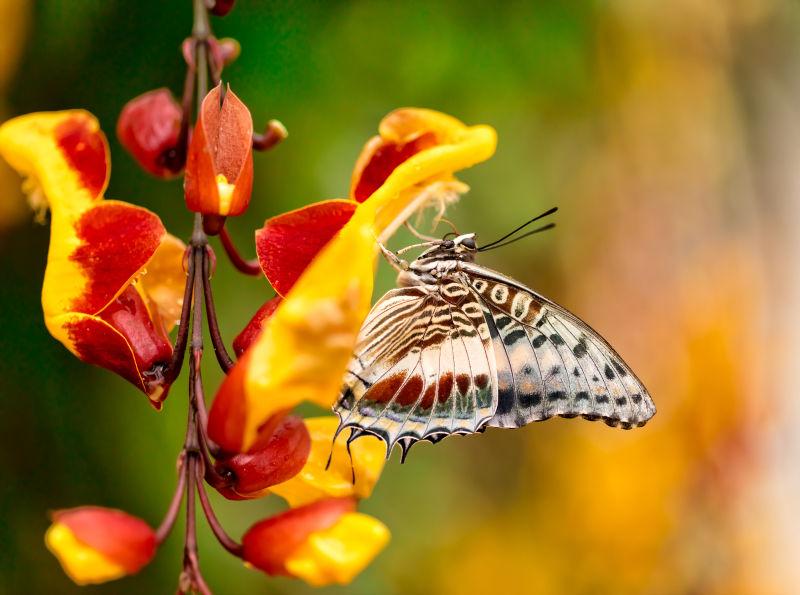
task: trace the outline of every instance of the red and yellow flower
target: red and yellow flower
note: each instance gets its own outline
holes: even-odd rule
[[[58,559],[67,575],[78,585],[97,584],[117,579],[137,572],[151,561],[156,551],[156,538],[154,532],[147,523],[122,511],[94,506],[86,506],[53,512],[53,523],[45,533],[45,542],[48,548]]]
[[[167,333],[176,321],[182,299],[184,276],[181,267],[184,245],[167,233],[159,218],[148,210],[123,202],[103,199],[110,172],[108,145],[96,119],[86,111],[73,111],[29,114],[12,119],[0,126],[0,153],[25,179],[23,185],[34,209],[42,212],[49,207],[51,215],[51,236],[42,294],[42,303],[46,325],[51,334],[82,360],[114,371],[145,392],[156,407],[164,400],[168,387],[163,373],[172,355],[172,348]]]
[[[375,556],[389,542],[389,532],[384,524],[370,516],[355,511],[356,501],[351,498],[329,498],[290,510],[260,522],[251,527],[243,537],[243,558],[250,565],[271,575],[281,575],[299,578],[314,586],[321,586],[333,583],[348,584]]]
[[[329,408],[335,399],[359,329],[369,309],[379,240],[384,242],[409,216],[429,205],[441,208],[468,188],[453,177],[454,172],[485,160],[493,154],[497,140],[494,130],[486,125],[468,126],[447,115],[430,110],[407,108],[392,112],[380,123],[379,134],[367,143],[357,161],[352,180],[349,199],[318,203],[268,220],[257,235],[258,256],[266,275],[283,299],[264,323],[261,331],[223,383],[210,413],[209,434],[228,451],[246,451],[258,437],[259,428],[273,416],[306,400]]]

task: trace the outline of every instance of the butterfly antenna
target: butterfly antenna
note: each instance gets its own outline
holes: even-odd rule
[[[489,247],[483,247],[478,250],[479,251],[491,250],[503,247],[516,242],[524,238],[534,234],[549,230],[557,226],[555,223],[550,223],[539,228],[535,229],[515,238],[513,238],[503,243],[490,245]]]
[[[527,221],[502,237],[492,242],[481,247],[479,251],[485,250],[502,242],[534,222],[552,214],[558,210],[558,207],[554,207]]]

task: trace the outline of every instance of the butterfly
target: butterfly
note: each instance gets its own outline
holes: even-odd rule
[[[364,435],[375,435],[387,444],[387,458],[395,445],[400,445],[404,461],[411,446],[422,439],[435,443],[448,436],[483,432],[487,427],[516,428],[557,416],[568,418],[581,417],[628,429],[644,425],[657,411],[645,387],[619,355],[596,331],[570,312],[513,279],[474,262],[479,251],[496,246],[523,226],[479,250],[473,233],[412,246],[429,248],[410,264],[397,255],[381,246],[387,259],[399,270],[398,288],[388,291],[372,308],[361,329],[339,398],[333,408],[340,421],[337,433],[350,428],[348,443]],[[527,224],[555,211],[551,209]],[[549,228],[552,224],[525,235]]]

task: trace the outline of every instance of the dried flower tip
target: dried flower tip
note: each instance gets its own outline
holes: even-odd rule
[[[279,120],[273,119],[267,123],[264,134],[253,133],[253,148],[259,151],[264,151],[269,150],[288,137],[288,131]]]

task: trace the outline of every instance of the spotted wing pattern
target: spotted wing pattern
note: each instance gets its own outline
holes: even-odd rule
[[[464,275],[465,281],[478,297],[490,332],[495,360],[498,390],[498,407],[488,425],[495,427],[517,427],[556,416],[569,417],[581,416],[591,420],[601,419],[611,426],[619,426],[625,429],[643,425],[655,412],[655,407],[644,386],[608,343],[587,325],[572,314],[521,285],[477,265],[471,265]]]
[[[470,434],[482,430],[495,413],[497,407],[496,374],[491,335],[483,309],[474,291],[459,282],[446,282],[436,285],[425,285],[391,290],[373,307],[362,328],[340,397],[334,408],[340,419],[339,431],[351,428],[350,441],[366,433],[378,436],[387,443],[387,455],[397,442],[401,445],[404,457],[411,444],[423,439],[435,442],[451,434]]]

